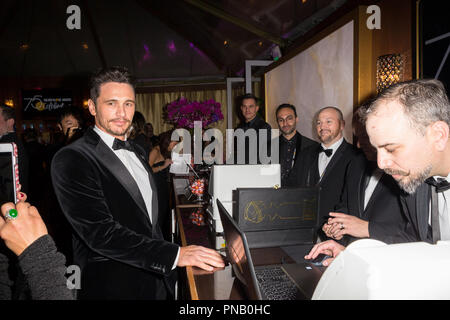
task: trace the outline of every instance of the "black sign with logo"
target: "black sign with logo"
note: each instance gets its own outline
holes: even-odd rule
[[[72,95],[71,91],[63,90],[45,89],[40,90],[26,90],[22,91],[23,118],[31,118],[51,116],[55,116],[64,108],[72,106]]]

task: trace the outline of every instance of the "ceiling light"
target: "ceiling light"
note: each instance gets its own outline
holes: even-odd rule
[[[5,101],[5,105],[9,106],[10,107],[14,107],[14,103],[13,99],[6,99]]]

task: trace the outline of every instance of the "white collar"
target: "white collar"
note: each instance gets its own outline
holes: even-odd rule
[[[445,177],[441,176],[433,176],[433,177],[437,182],[438,178],[448,180],[446,181],[450,182],[450,174]]]
[[[100,137],[107,146],[112,149],[112,145],[113,145],[115,137],[104,131],[99,128],[95,125],[94,128],[94,130]]]
[[[328,147],[327,146],[326,148],[322,142],[321,145],[324,149],[332,149],[333,151],[333,155],[335,151],[339,148],[342,143],[344,139],[344,137],[341,137],[339,140],[332,145]]]

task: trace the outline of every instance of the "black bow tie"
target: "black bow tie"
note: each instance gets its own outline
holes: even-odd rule
[[[134,152],[134,149],[132,145],[131,145],[129,141],[123,141],[115,138],[113,143],[112,148],[113,150],[117,150],[124,149],[129,151]]]
[[[428,184],[436,187],[436,192],[442,192],[447,190],[450,189],[450,184],[446,179],[442,178],[438,178],[437,181],[432,177],[429,178],[424,181]]]
[[[333,149],[324,149],[321,145],[320,148],[320,152],[318,153],[323,152],[325,153],[327,157],[330,157],[332,155],[333,151]]]

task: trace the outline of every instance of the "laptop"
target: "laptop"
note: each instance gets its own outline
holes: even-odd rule
[[[308,262],[302,263],[259,266],[254,266],[245,234],[240,229],[237,224],[217,198],[217,204],[223,227],[226,245],[227,259],[231,264],[236,277],[243,286],[248,299],[255,300],[300,300],[311,299],[316,286],[320,279],[325,268],[316,266]]]

